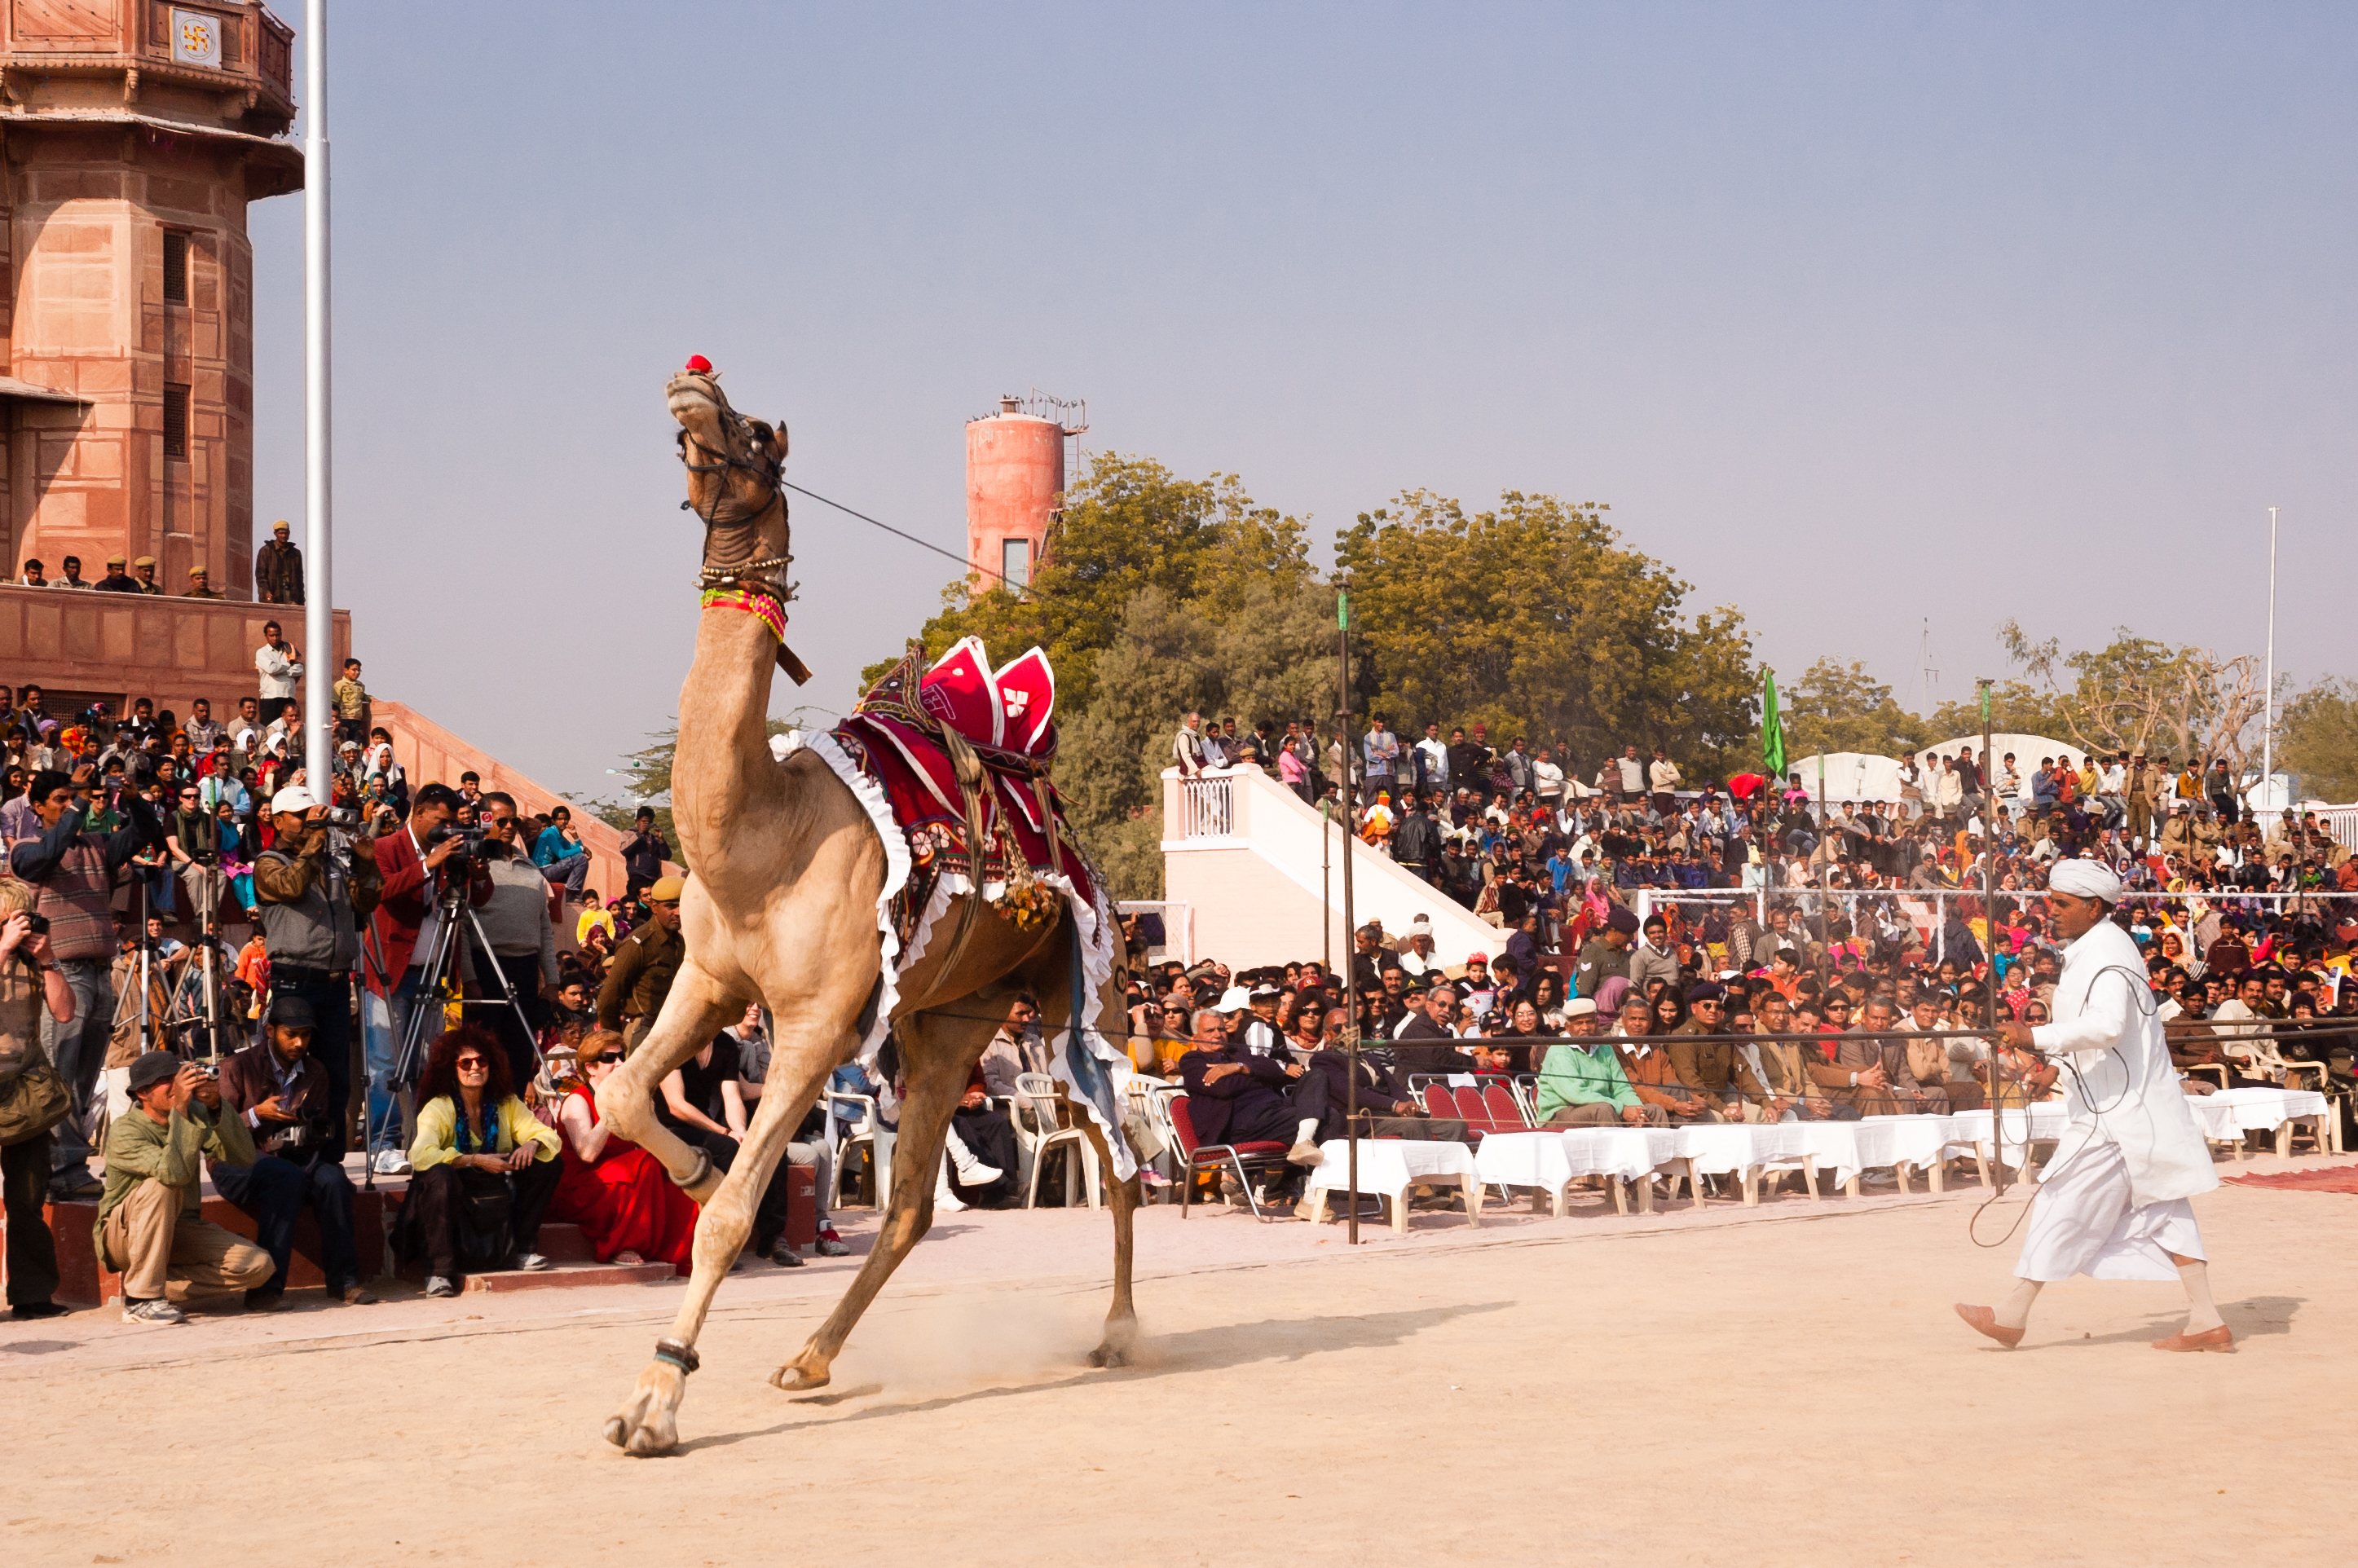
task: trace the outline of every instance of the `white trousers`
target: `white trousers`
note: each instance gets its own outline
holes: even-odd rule
[[[2206,1257],[2190,1204],[2183,1198],[2139,1206],[2133,1205],[2130,1181],[2120,1148],[2108,1141],[2084,1146],[2065,1155],[2045,1172],[2028,1219],[2028,1230],[2015,1272],[2018,1278],[2048,1283],[2084,1273],[2093,1278],[2175,1281],[2179,1277],[2169,1254],[2199,1260]]]

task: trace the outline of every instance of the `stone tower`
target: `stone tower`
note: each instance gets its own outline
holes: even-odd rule
[[[40,557],[54,579],[63,555],[77,554],[94,579],[110,554],[155,556],[164,593],[181,594],[191,565],[209,568],[212,585],[233,599],[251,600],[253,556],[253,275],[247,203],[302,188],[301,150],[284,138],[295,114],[289,77],[292,30],[254,0],[0,0],[0,200],[5,203],[0,323],[8,355],[0,404],[7,435],[1,508],[9,580],[28,556]]]

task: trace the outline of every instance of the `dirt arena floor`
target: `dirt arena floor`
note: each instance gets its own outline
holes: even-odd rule
[[[2146,1347],[2180,1318],[2177,1286],[2076,1281],[2048,1290],[2022,1349],[2006,1354],[1963,1328],[1949,1305],[2003,1293],[2015,1249],[1976,1250],[1965,1231],[1980,1190],[1616,1218],[1591,1205],[1566,1218],[1419,1213],[1411,1234],[1346,1251],[1341,1230],[1154,1208],[1141,1220],[1143,1365],[1102,1372],[1080,1365],[1104,1308],[1105,1221],[1082,1211],[946,1218],[871,1312],[821,1393],[788,1397],[764,1382],[831,1304],[857,1257],[789,1271],[752,1264],[724,1286],[669,1459],[629,1460],[598,1436],[669,1318],[678,1284],[392,1302],[138,1330],[105,1311],[0,1327],[0,1400],[16,1440],[0,1476],[0,1559],[10,1564],[734,1564],[779,1563],[1208,1564],[1414,1563],[2120,1563],[2344,1562],[2358,1452],[2339,1423],[2358,1391],[2358,1198],[2229,1187],[2196,1200],[2238,1355],[2169,1357]],[[841,1217],[858,1244],[873,1217]]]

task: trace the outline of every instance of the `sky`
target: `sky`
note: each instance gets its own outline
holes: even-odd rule
[[[963,425],[1009,391],[1087,399],[1087,448],[1151,455],[1184,476],[1229,471],[1320,539],[1412,487],[1485,504],[1508,489],[1605,503],[1625,537],[1693,584],[1693,609],[1734,603],[1788,682],[1820,655],[1863,660],[1910,708],[1928,708],[1921,648],[1929,622],[1937,703],[2006,673],[1997,622],[2093,647],[2116,625],[2240,654],[2266,641],[2268,506],[2282,507],[2276,664],[2300,682],[2358,670],[2340,613],[2358,495],[2351,428],[2358,374],[2358,9],[2331,5],[805,6],[781,4],[331,4],[336,580],[372,684],[556,789],[617,795],[621,757],[670,722],[692,652],[699,526],[687,514],[662,385],[691,352],[709,356],[741,409],[790,427],[794,481],[963,554]],[[817,676],[773,705],[825,718],[936,609],[957,563],[799,500],[790,642]],[[301,514],[301,201],[256,205],[256,530]]]

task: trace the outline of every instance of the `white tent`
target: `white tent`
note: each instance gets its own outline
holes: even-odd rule
[[[1801,784],[1813,801],[1818,800],[1823,759],[1825,795],[1836,803],[1878,802],[1896,803],[1899,798],[1899,762],[1896,759],[1869,753],[1840,752],[1788,762],[1787,773],[1800,775]]]

